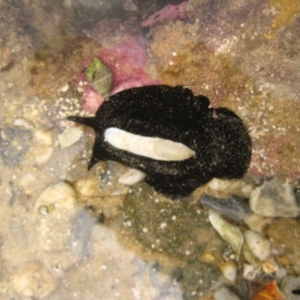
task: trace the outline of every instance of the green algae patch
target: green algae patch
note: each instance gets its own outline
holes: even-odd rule
[[[172,201],[158,193],[155,190],[144,183],[139,183],[132,188],[131,192],[126,196],[123,209],[125,225],[130,228],[136,240],[145,247],[155,252],[161,253],[181,259],[196,259],[200,257],[207,244],[217,235],[208,221],[205,212],[200,209],[198,204],[190,204],[185,201]]]

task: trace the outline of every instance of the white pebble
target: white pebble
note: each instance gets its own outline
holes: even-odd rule
[[[69,85],[68,84],[64,85],[61,89],[60,88],[61,92],[65,92],[68,91],[69,87]]]
[[[163,229],[167,227],[167,224],[166,223],[162,223],[160,226],[162,230]]]
[[[216,178],[213,178],[207,185],[207,187],[214,191],[222,191],[230,189],[232,189],[239,184],[237,181],[229,180],[224,180]]]
[[[33,125],[26,120],[24,119],[15,119],[14,122],[14,126],[18,126],[23,127],[30,130],[31,129],[33,128]]]
[[[248,230],[244,232],[244,236],[247,244],[249,248],[254,255],[255,256],[262,261],[266,260],[270,255],[271,253],[271,246],[269,240],[264,237],[259,233],[249,230]]]
[[[146,174],[141,171],[136,169],[130,168],[123,174],[122,174],[118,180],[119,183],[127,185],[133,185],[139,182],[144,179],[145,175]]]

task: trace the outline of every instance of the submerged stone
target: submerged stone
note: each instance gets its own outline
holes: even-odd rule
[[[223,215],[231,219],[231,220],[238,221],[243,220],[249,216],[251,211],[249,205],[248,200],[235,195],[231,195],[230,197],[226,198],[221,198],[215,197],[205,194],[204,194],[200,197],[201,203],[202,205],[213,209],[218,211]]]
[[[298,208],[293,188],[289,183],[279,178],[274,178],[271,180],[266,182],[261,186],[257,188],[251,193],[249,202],[252,210],[257,214],[262,216],[271,217],[282,217],[291,218],[295,217],[299,215],[299,208]]]
[[[17,129],[8,127],[0,128],[0,154],[2,158],[4,164],[11,167],[15,166],[20,162],[22,158],[29,149],[31,145],[32,141],[32,131],[25,129]]]
[[[199,209],[182,201],[178,201],[174,202],[158,193],[151,187],[145,183],[141,182],[132,187],[132,191],[125,197],[123,210],[124,212],[124,224],[129,227],[135,237],[143,246],[152,250],[152,251],[166,254],[170,256],[185,259],[191,259],[194,257],[199,257],[206,246],[213,238],[217,236],[213,229],[207,221],[207,216]]]

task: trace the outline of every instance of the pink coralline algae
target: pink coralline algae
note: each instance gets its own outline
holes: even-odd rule
[[[86,69],[89,65],[94,57],[98,58],[108,67],[109,67],[113,74],[113,87],[110,94],[112,95],[123,90],[135,87],[138,87],[150,85],[155,85],[160,83],[159,81],[150,77],[146,71],[147,61],[147,57],[145,41],[143,37],[137,36],[139,37],[129,37],[120,43],[112,47],[102,50],[95,56],[87,58],[84,63],[84,70],[77,79],[78,82],[87,82],[86,73]],[[99,107],[105,100],[102,95],[98,93],[88,84],[82,85],[83,91],[83,97],[85,101],[83,109],[90,113],[95,113]]]
[[[167,5],[163,8],[157,12],[148,17],[143,23],[142,21],[142,27],[151,27],[159,24],[166,20],[185,20],[187,19],[187,15],[185,11],[186,6],[186,2],[184,0],[183,2],[177,5],[173,5],[171,4]]]
[[[287,162],[283,160],[282,156],[282,152],[285,151],[285,148],[296,148],[296,144],[292,137],[285,137],[273,136],[270,134],[264,137],[265,142],[264,151],[258,152],[254,150],[253,153],[249,170],[249,173],[255,176],[273,176],[276,174],[283,174],[291,180],[297,180],[300,175],[300,163],[296,160],[291,164],[287,164]]]

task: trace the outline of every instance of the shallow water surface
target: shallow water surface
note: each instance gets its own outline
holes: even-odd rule
[[[23,0],[0,3],[0,91],[1,95],[0,154],[1,225],[0,232],[0,299],[249,299],[274,279],[287,299],[298,299],[300,266],[299,224],[300,178],[299,81],[300,71],[299,4],[296,0],[287,5],[280,0],[264,1],[164,1],[162,6],[155,1],[116,0],[112,1],[47,1]],[[230,181],[213,180],[186,198],[172,200],[160,194],[143,182],[130,186],[118,181],[128,171],[128,167],[112,161],[101,162],[88,171],[87,167],[92,151],[94,133],[89,129],[65,120],[70,115],[92,116],[105,99],[98,92],[115,93],[128,88],[159,83],[173,86],[180,85],[190,88],[195,95],[202,94],[210,99],[212,107],[224,106],[234,111],[245,122],[251,137],[253,150],[249,170],[242,179]],[[96,58],[104,62],[107,69],[96,74],[90,64]]]

